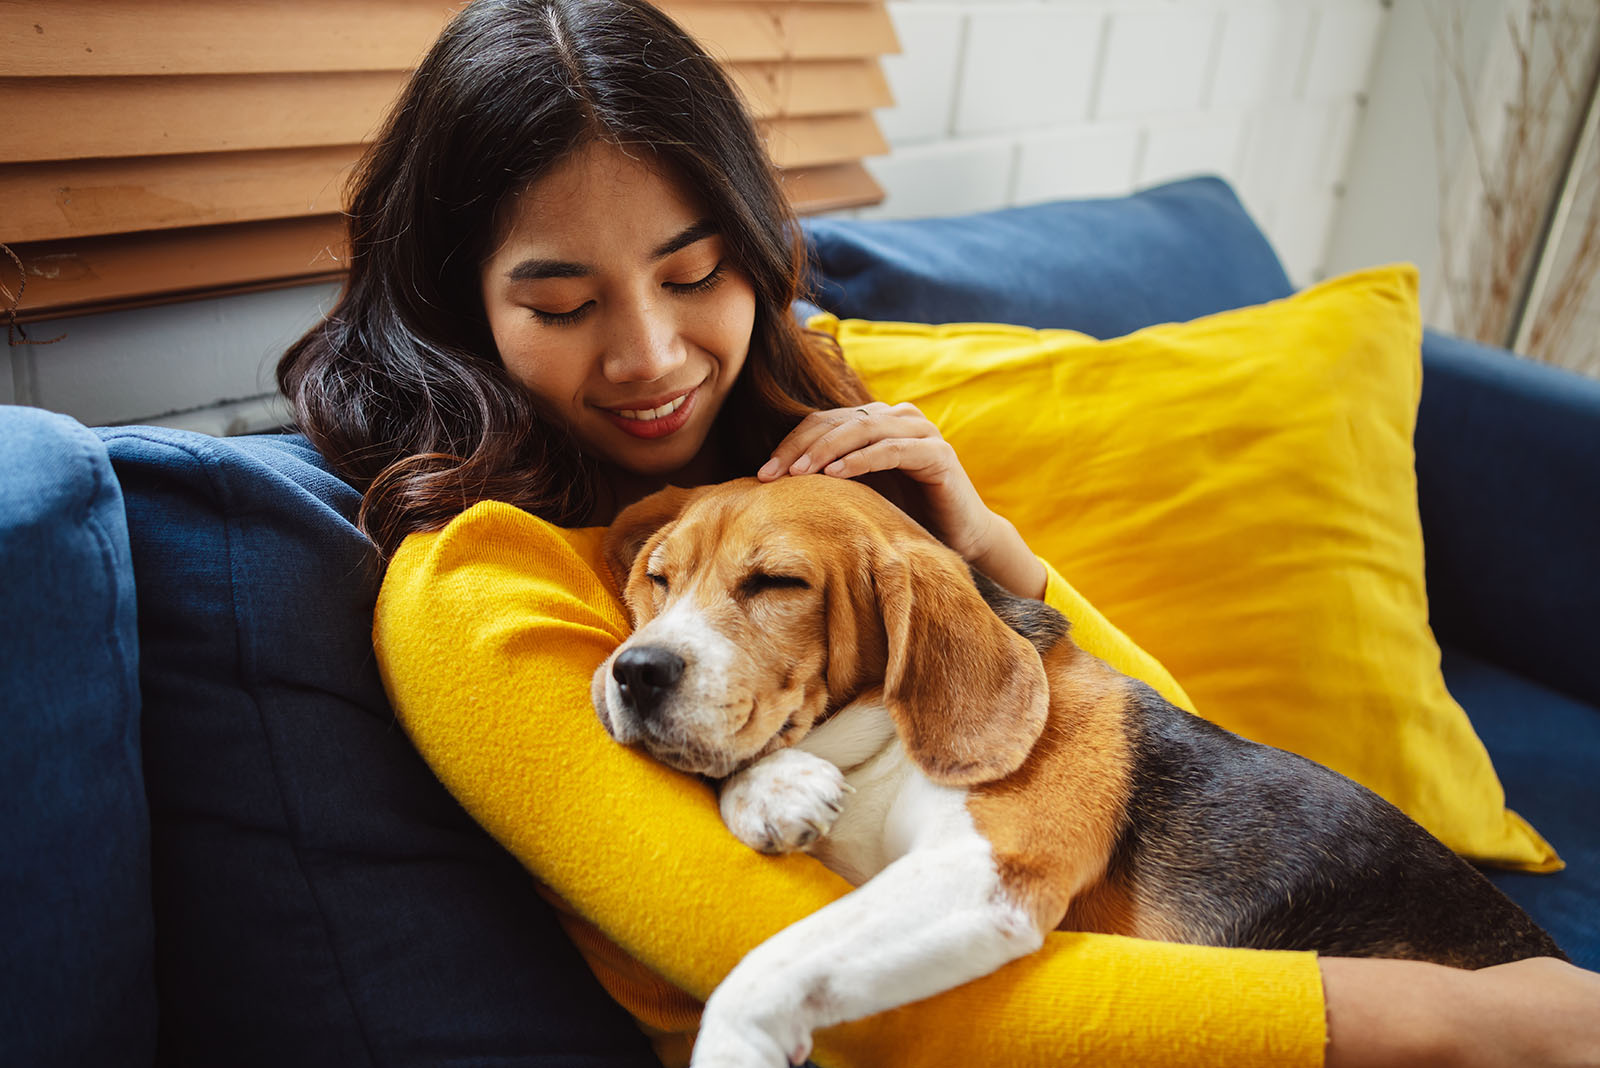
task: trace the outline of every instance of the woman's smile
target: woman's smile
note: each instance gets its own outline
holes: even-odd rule
[[[642,439],[656,439],[665,437],[679,430],[688,423],[694,413],[695,398],[699,387],[695,387],[658,404],[643,404],[633,408],[602,408],[622,431]]]

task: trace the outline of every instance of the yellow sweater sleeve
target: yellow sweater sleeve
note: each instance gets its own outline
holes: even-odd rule
[[[467,511],[441,532],[410,536],[390,563],[375,613],[374,642],[383,676],[400,721],[423,756],[464,807],[576,913],[643,966],[626,976],[589,937],[578,939],[604,984],[658,1037],[658,1052],[680,1061],[687,1041],[692,1019],[640,978],[655,975],[701,1001],[747,950],[850,889],[847,884],[808,856],[763,857],[738,843],[722,825],[710,787],[609,740],[590,708],[591,673],[628,631],[625,613],[602,577],[598,530],[562,530],[507,505],[486,502]],[[1181,946],[1107,936],[1056,932],[1040,952],[935,998],[818,1033],[815,1059],[831,1068],[952,1065],[1320,1065],[1326,1036],[1320,979],[1314,955]],[[1080,642],[1105,657],[1115,632],[1053,573],[1051,602],[1073,617]],[[1169,677],[1151,683],[1175,691]]]

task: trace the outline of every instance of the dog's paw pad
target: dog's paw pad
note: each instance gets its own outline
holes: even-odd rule
[[[777,854],[802,851],[826,835],[841,812],[850,788],[836,765],[800,750],[787,749],[774,753],[728,779],[722,787],[720,805],[724,822],[739,840],[759,852]]]

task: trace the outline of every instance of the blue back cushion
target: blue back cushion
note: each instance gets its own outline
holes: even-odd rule
[[[812,259],[812,301],[841,317],[930,323],[1001,322],[1040,328],[1069,328],[1100,338],[1117,337],[1155,323],[1179,321],[1288,296],[1293,289],[1270,245],[1225,181],[1207,176],[1158,186],[1127,197],[1056,202],[951,218],[896,221],[810,220],[803,223]]]
[[[376,670],[370,642],[371,613],[382,570],[351,519],[360,500],[300,437],[222,439],[147,427],[102,430],[124,490],[140,601],[145,760],[151,816],[162,1058],[185,1063],[332,1065],[455,1063],[614,1065],[653,1063],[643,1038],[589,974],[525,872],[463,813],[412,749],[394,720]]]
[[[1439,638],[1594,705],[1600,705],[1600,659],[1592,640],[1600,597],[1600,464],[1595,432],[1600,405],[1600,381],[1429,330],[1423,340],[1424,382],[1415,438],[1420,510],[1426,544],[1431,623]]]
[[[0,1061],[29,1067],[149,1065],[155,1050],[156,1008],[152,984],[153,928],[149,884],[149,829],[139,751],[138,644],[134,582],[121,494],[101,442],[72,419],[32,408],[0,406],[0,729],[0,955]]]

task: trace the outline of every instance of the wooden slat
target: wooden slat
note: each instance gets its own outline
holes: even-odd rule
[[[103,157],[177,154],[357,143],[371,138],[405,80],[404,71],[161,77],[19,78],[0,79],[0,98],[6,109],[6,159],[16,162]]]
[[[344,181],[362,149],[356,145],[183,156],[34,163],[0,168],[0,202],[7,206],[0,222],[0,241],[12,243],[276,218],[337,211],[342,206]]]
[[[868,114],[774,119],[761,123],[769,154],[780,168],[807,167],[857,160],[866,156],[887,154],[888,146],[875,122]]]
[[[0,0],[0,76],[126,76],[410,69],[421,56],[456,6],[429,0],[239,0],[226,4],[176,0],[92,0],[47,4],[32,0]],[[886,9],[881,4],[852,2],[790,4],[709,0],[673,0],[660,5],[717,56],[735,61],[873,56],[899,50]]]
[[[0,78],[0,96],[9,111],[6,151],[11,162],[196,153],[359,143],[372,136],[405,81],[405,71],[271,75],[98,78]],[[891,105],[892,95],[878,65],[870,59],[735,64],[729,71],[756,116],[829,114]]]
[[[880,3],[840,3],[793,5],[782,3],[736,3],[725,0],[664,0],[659,6],[698,40],[713,57],[730,62],[871,57],[900,50],[887,9]]]
[[[746,100],[749,109],[758,119],[782,115],[825,115],[890,106],[893,102],[892,94],[877,62],[872,59],[847,59],[793,62],[746,63],[732,65],[729,72]],[[835,0],[804,0],[808,2],[839,2]]]
[[[342,205],[345,182],[362,149],[360,145],[333,146],[177,156],[51,161],[0,167],[0,202],[7,207],[0,221],[0,241],[16,243],[279,218],[335,211]],[[888,147],[874,121],[867,114],[774,118],[759,123],[775,163],[784,168],[819,166],[885,153]]]
[[[163,300],[219,295],[267,286],[297,284],[340,277],[343,267],[344,217],[326,214],[279,221],[13,246],[27,270],[27,282],[17,320],[25,323],[69,315],[136,306]],[[0,266],[0,277],[15,294],[15,273],[8,260]]]
[[[0,0],[0,76],[162,75],[361,70],[407,70],[416,64],[459,3],[425,0],[236,0],[226,3],[185,0],[81,0],[47,3],[36,0]]]
[[[884,191],[861,163],[852,162],[815,168],[804,168],[783,172],[784,188],[795,211],[803,215],[879,204],[884,198]]]

